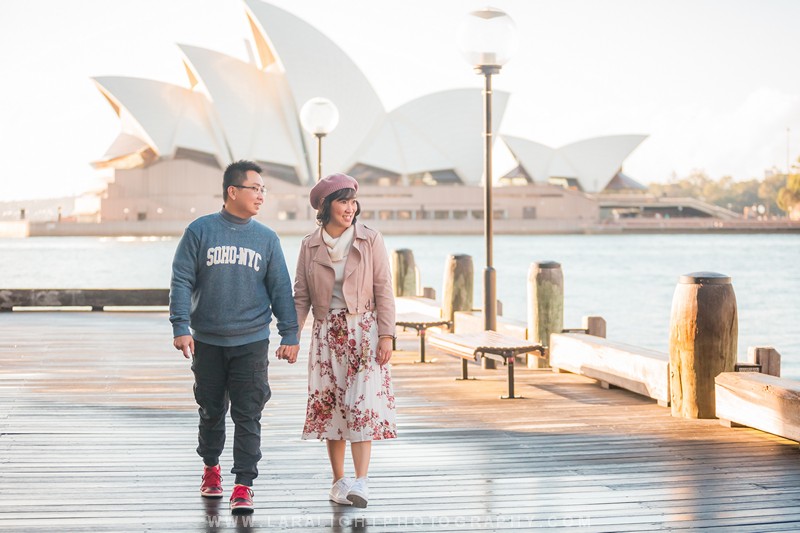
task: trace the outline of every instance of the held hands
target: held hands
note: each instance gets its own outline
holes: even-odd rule
[[[392,355],[393,339],[390,337],[381,337],[378,342],[377,355],[377,361],[380,366],[386,365],[390,359]]]
[[[281,345],[277,348],[276,353],[276,357],[279,359],[283,359],[292,364],[296,362],[299,351],[299,344],[295,345]]]
[[[174,337],[173,342],[173,346],[178,350],[182,352],[185,358],[190,359],[193,354],[195,349],[193,337],[189,335],[180,336]]]
[[[195,350],[193,337],[189,335],[175,337],[173,340],[173,346],[178,350],[182,352],[185,358],[191,358]],[[296,362],[299,351],[299,345],[294,345],[290,346],[286,345],[282,345],[277,348],[276,355],[278,359],[285,359],[291,364]]]

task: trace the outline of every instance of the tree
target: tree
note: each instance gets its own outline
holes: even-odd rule
[[[800,174],[790,174],[787,178],[786,185],[779,190],[777,194],[777,205],[780,209],[789,214],[800,205]]]
[[[785,183],[783,174],[776,173],[771,175],[766,176],[759,186],[757,194],[761,204],[765,205],[767,214],[776,213],[779,207],[777,204],[777,198],[780,190]]]
[[[779,196],[779,191],[784,182],[784,176],[780,174],[767,175],[763,180],[753,179],[742,181],[735,181],[729,176],[724,176],[718,180],[713,180],[704,172],[700,170],[691,171],[689,176],[679,179],[673,179],[665,184],[653,183],[649,185],[650,192],[657,196],[682,197],[691,197],[741,213],[747,207],[763,204],[768,212],[776,212],[779,205],[776,201]],[[800,189],[798,189],[796,198],[789,193],[782,193],[792,205],[800,202]]]

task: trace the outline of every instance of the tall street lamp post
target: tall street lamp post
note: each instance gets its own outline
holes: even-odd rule
[[[339,113],[337,108],[330,100],[321,97],[317,97],[309,100],[303,105],[300,111],[300,120],[303,127],[307,132],[315,136],[317,140],[317,182],[322,178],[322,138],[334,130],[338,123],[339,119]]]
[[[484,313],[484,322],[485,330],[496,330],[497,301],[496,296],[496,274],[493,264],[493,222],[492,177],[492,75],[499,73],[502,66],[508,61],[516,46],[514,22],[506,13],[496,8],[488,7],[469,13],[462,23],[458,35],[459,46],[464,57],[475,69],[476,73],[484,76],[485,84],[484,93],[484,187],[485,191],[484,204],[484,223],[486,258],[483,281]]]

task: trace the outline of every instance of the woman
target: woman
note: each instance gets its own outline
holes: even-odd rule
[[[302,329],[310,309],[314,318],[309,361],[309,394],[303,438],[325,439],[333,475],[333,484],[329,494],[330,500],[340,504],[366,507],[368,500],[368,472],[372,440],[396,438],[395,407],[389,364],[395,327],[395,312],[388,258],[381,234],[356,221],[361,209],[356,199],[358,182],[346,174],[332,174],[319,181],[310,192],[310,205],[316,210],[319,229],[304,238],[298,258],[294,292],[298,321]],[[351,442],[351,451],[356,479],[345,477],[344,464],[347,440]]]

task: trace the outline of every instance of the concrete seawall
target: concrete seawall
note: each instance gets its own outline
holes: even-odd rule
[[[0,221],[0,238],[22,238],[30,236],[30,225],[28,221],[21,220],[23,221]]]
[[[724,221],[716,219],[631,219],[604,223],[577,220],[494,220],[494,233],[500,235],[655,233],[733,233],[750,232],[781,233],[800,232],[800,221],[780,220],[746,220]],[[180,236],[190,221],[147,220],[143,221],[117,221],[96,223],[38,222],[28,224],[30,236]],[[387,235],[483,235],[483,221],[476,219],[462,220],[366,220],[365,223]],[[305,220],[261,220],[282,235],[306,235],[315,228],[312,222]],[[28,225],[26,221],[0,223],[0,231],[4,224],[19,224]],[[29,236],[23,235],[4,235],[0,236]]]

